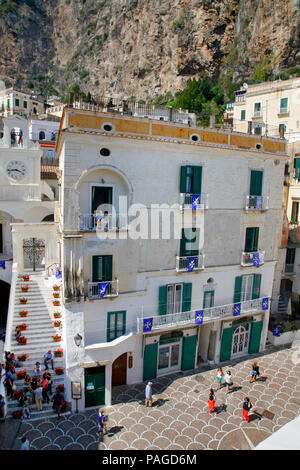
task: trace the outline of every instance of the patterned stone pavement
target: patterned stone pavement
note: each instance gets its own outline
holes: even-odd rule
[[[81,413],[64,416],[59,420],[55,417],[33,422],[22,422],[13,445],[16,450],[20,447],[21,436],[27,436],[31,445],[31,449],[98,450],[200,450],[204,449],[221,450],[229,449],[249,450],[298,415],[300,410],[300,361],[297,365],[292,359],[293,349],[286,348],[223,365],[224,372],[230,368],[233,379],[233,390],[227,396],[224,388],[216,392],[217,412],[209,415],[207,402],[209,387],[216,387],[216,369],[173,374],[153,380],[154,403],[152,408],[144,408],[144,394],[145,384],[117,387],[113,391],[113,405],[105,408],[109,418],[108,425],[109,433],[102,438],[97,437],[96,409]],[[242,400],[245,393],[253,403],[250,423],[242,421]],[[249,385],[249,378],[252,362],[257,358],[261,373],[260,380]],[[265,416],[265,410],[272,413]]]

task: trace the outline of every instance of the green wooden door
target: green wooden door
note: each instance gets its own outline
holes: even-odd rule
[[[259,229],[258,227],[248,227],[246,228],[245,247],[245,252],[256,252],[258,249]]]
[[[252,325],[250,334],[250,338],[249,347],[248,351],[250,354],[259,352],[260,342],[261,338],[261,334],[263,325],[263,321],[259,321],[261,322],[253,322]]]
[[[111,281],[112,279],[112,255],[105,255],[101,256],[93,256],[92,263],[92,276],[93,282]]]
[[[182,359],[181,370],[187,370],[194,369],[195,365],[195,360],[197,341],[197,335],[193,336],[183,338],[182,355]]]
[[[233,329],[234,328],[227,328],[223,330],[223,332],[221,346],[220,358],[220,362],[226,361],[230,360],[232,347]]]
[[[158,347],[158,343],[154,343],[145,346],[144,354],[143,375],[143,380],[148,380],[153,379],[156,377],[157,373],[157,361]]]
[[[263,175],[263,171],[253,170],[251,171],[250,188],[250,195],[255,196],[261,196],[262,194],[262,189]]]
[[[88,368],[85,369],[85,407],[89,407],[101,405],[105,405],[105,368],[103,365],[102,367]]]

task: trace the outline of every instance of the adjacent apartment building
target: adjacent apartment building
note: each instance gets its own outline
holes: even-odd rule
[[[62,279],[65,341],[66,395],[71,400],[71,382],[81,385],[82,395],[78,402],[79,409],[111,403],[113,386],[138,382],[181,370],[189,370],[204,362],[215,364],[264,350],[267,336],[274,273],[282,233],[284,169],[287,158],[285,140],[254,134],[248,135],[118,114],[64,108],[56,148],[59,158],[59,200],[56,204],[55,213]],[[170,226],[164,225],[164,221],[171,221]]]

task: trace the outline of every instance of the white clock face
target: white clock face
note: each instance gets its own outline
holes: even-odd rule
[[[8,177],[13,179],[14,180],[18,181],[24,178],[26,174],[26,169],[25,164],[21,161],[13,160],[15,161],[10,161],[7,165],[6,172]]]

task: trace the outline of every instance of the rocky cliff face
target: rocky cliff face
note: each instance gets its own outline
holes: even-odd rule
[[[188,78],[197,77],[204,71],[213,78],[230,73],[236,80],[249,78],[257,64],[261,63],[277,72],[300,63],[300,0],[294,0],[47,0],[20,0],[7,2],[10,6],[6,11],[0,10],[0,77],[20,87],[25,87],[30,81],[47,83],[52,78],[54,87],[61,93],[74,83],[79,83],[83,90],[97,96],[108,95],[146,99],[169,92],[173,94],[184,86]]]

